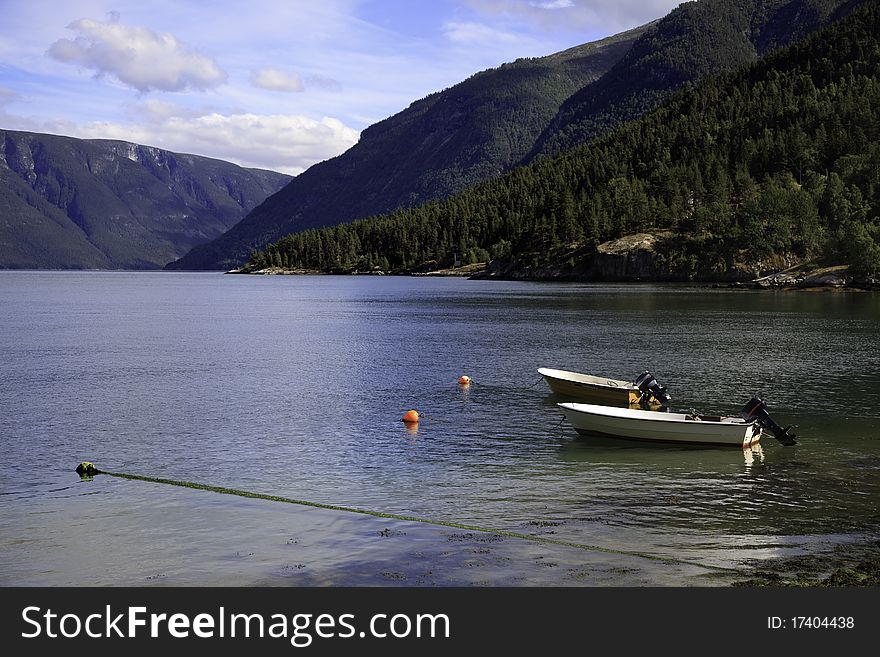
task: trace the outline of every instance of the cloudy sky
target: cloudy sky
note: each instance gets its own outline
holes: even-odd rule
[[[415,100],[459,82],[474,73],[522,57],[542,56],[634,27],[669,13],[681,0],[248,0],[0,0],[0,128],[86,137],[120,139],[295,174],[352,146],[363,128],[401,110]]]

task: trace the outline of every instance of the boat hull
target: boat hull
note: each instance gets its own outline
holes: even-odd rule
[[[547,368],[541,368],[537,371],[542,375],[552,392],[562,397],[573,398],[592,403],[625,407],[638,404],[642,395],[641,391],[630,382]]]
[[[695,419],[695,416],[630,409],[618,409],[589,404],[563,403],[558,404],[566,418],[579,434],[648,442],[716,446],[748,447],[761,439],[761,431],[756,422],[746,422],[740,418]]]

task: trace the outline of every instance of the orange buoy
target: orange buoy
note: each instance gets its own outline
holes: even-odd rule
[[[415,423],[419,422],[420,416],[419,412],[415,410],[409,410],[402,416],[402,421],[406,423]]]
[[[463,375],[458,379],[458,383],[463,386],[467,386],[471,383],[471,379],[468,375]]]

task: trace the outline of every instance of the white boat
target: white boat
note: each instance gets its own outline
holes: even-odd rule
[[[650,372],[645,372],[633,381],[627,381],[550,368],[539,368],[538,372],[544,379],[554,394],[579,399],[592,403],[610,404],[616,406],[638,405],[642,400],[655,406],[667,403],[671,400],[664,388],[658,384]]]
[[[703,416],[694,414],[672,413],[626,408],[618,408],[589,404],[567,402],[558,404],[567,419],[579,434],[643,441],[704,445],[734,446],[744,448],[756,443],[760,440],[762,433],[761,425],[757,419],[745,420],[741,417],[717,416]]]

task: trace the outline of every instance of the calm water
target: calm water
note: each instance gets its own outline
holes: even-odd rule
[[[615,549],[679,557],[705,564],[731,566],[792,553],[813,552],[880,534],[880,295],[873,293],[756,292],[689,287],[510,283],[431,278],[223,276],[219,274],[0,272],[0,432],[7,470],[0,484],[0,584],[146,583],[170,573],[169,583],[280,583],[293,570],[307,583],[388,583],[359,574],[364,563],[393,580],[375,559],[419,555],[436,562],[448,557],[457,538],[425,527],[378,525],[410,540],[398,552],[372,553],[378,530],[368,519],[104,477],[82,483],[71,470],[86,458],[105,470],[153,475],[315,501],[533,533]],[[767,436],[756,450],[661,448],[581,439],[566,425],[536,370],[540,365],[629,379],[650,368],[673,394],[676,408],[732,414],[759,391],[779,424],[796,424],[801,445],[786,449]],[[468,562],[459,558],[437,583],[515,583],[517,547],[483,579],[456,575]],[[426,415],[416,432],[408,431],[399,418],[410,407]],[[307,545],[310,563],[297,563],[281,546]],[[527,583],[562,583],[566,576],[552,573],[523,579]],[[677,583],[656,571],[648,571],[644,582]],[[461,373],[473,377],[473,386],[463,390],[456,383]],[[583,554],[553,557],[574,562]]]

